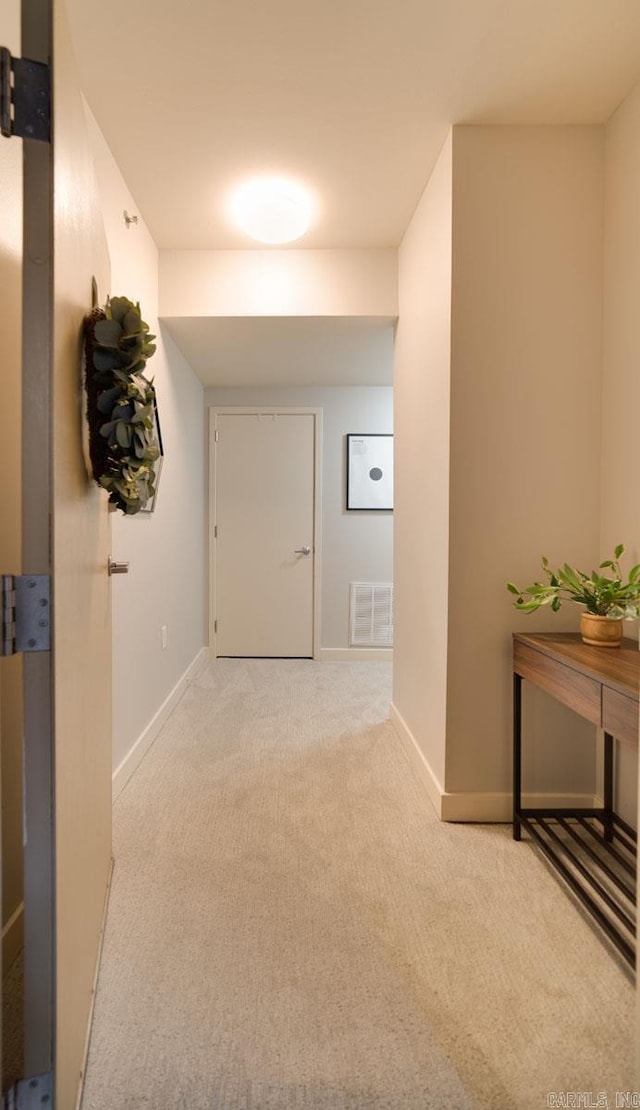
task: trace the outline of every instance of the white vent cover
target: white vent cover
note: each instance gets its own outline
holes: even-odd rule
[[[391,647],[393,643],[393,587],[391,583],[372,583],[352,582],[350,586],[350,646],[365,647]]]

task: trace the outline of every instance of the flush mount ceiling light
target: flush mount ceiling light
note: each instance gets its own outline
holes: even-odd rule
[[[296,181],[279,177],[264,177],[252,180],[239,187],[233,195],[230,205],[230,213],[235,224],[251,237],[260,242],[273,245],[291,242],[300,238],[308,229],[313,213],[313,201],[308,191]]]

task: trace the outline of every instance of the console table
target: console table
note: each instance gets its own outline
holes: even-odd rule
[[[640,654],[636,641],[624,640],[619,650],[585,645],[578,634],[518,634],[513,635],[513,838],[519,841],[524,827],[629,964],[635,967],[635,889],[637,840],[635,831],[614,812],[613,781],[614,740],[639,748]],[[522,807],[522,679],[537,686],[604,731],[604,772],[603,807],[592,809],[534,809]]]

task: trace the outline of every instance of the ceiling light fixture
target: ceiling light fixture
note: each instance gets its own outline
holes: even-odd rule
[[[266,244],[274,245],[295,241],[305,234],[311,222],[314,206],[310,193],[296,181],[280,177],[265,177],[252,180],[239,187],[233,195],[230,204],[230,212],[234,223],[253,239]]]

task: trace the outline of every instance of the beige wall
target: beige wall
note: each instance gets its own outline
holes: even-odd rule
[[[510,791],[511,631],[549,628],[550,612],[517,618],[504,588],[507,578],[523,584],[536,578],[542,553],[553,561],[592,565],[599,555],[603,208],[603,130],[599,128],[559,128],[462,127],[454,129],[450,576],[446,791]],[[552,783],[542,755],[543,730],[530,738],[539,754],[528,775],[528,787],[580,791],[593,787],[592,765],[584,756],[581,725],[570,743],[563,745],[563,767],[554,751]],[[576,608],[565,607],[550,619],[558,630],[576,627]]]
[[[394,713],[399,713],[432,772],[435,789],[444,787],[445,753],[449,520],[449,436],[452,224],[452,140],[450,135],[402,242],[399,253],[399,320],[396,337],[395,374],[395,598]]]
[[[393,317],[397,316],[397,251],[393,248],[343,250],[288,250],[162,251],[160,257],[160,312],[161,317],[198,316],[372,316]]]
[[[510,807],[511,745],[511,631],[549,628],[549,612],[517,618],[504,587],[509,578],[526,585],[537,576],[542,553],[554,560],[593,564],[600,550],[601,388],[604,133],[602,128],[456,127],[424,195],[400,249],[400,313],[396,359],[397,504],[396,519],[396,576],[397,612],[394,708],[404,722],[404,734],[427,762],[427,783],[443,817],[507,820]],[[525,698],[525,786],[531,791],[592,796],[595,785],[594,732],[541,695],[529,690]],[[575,629],[578,614],[567,607],[552,619],[557,629]],[[551,757],[545,737],[561,727],[566,741]]]
[[[20,431],[21,409],[21,329],[22,143],[17,138],[0,141],[0,353],[2,384],[2,402],[0,406],[0,573],[21,573],[21,440]],[[0,659],[2,770],[2,899],[3,961],[5,966],[11,963],[22,943],[22,663],[20,657]],[[3,9],[2,43],[19,55],[19,5],[11,1]]]
[[[601,539],[602,552],[609,552],[616,543],[623,541],[633,562],[640,562],[640,514],[637,490],[638,448],[637,426],[640,409],[640,330],[638,326],[640,296],[640,85],[634,89],[607,124],[605,148],[605,212],[603,390],[602,431],[603,439]],[[620,812],[635,824],[636,807],[637,753],[620,747],[617,771],[617,787]],[[626,634],[637,636],[637,626],[628,625]]]
[[[158,488],[157,508],[153,514],[141,513],[133,517],[112,513],[112,554],[115,559],[130,562],[130,574],[112,579],[113,615],[114,736],[113,759],[116,792],[125,782],[157,730],[176,690],[206,642],[203,441],[203,387],[158,320],[158,251],[140,215],[138,224],[127,227],[122,212],[137,213],[137,206],[93,117],[87,113],[101,204],[111,263],[111,289],[100,289],[101,304],[109,293],[139,300],[145,318],[156,337],[157,350],[147,367],[156,387],[165,456]],[[167,647],[163,650],[161,628],[167,627]]]

